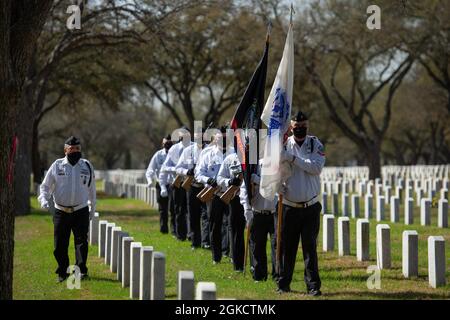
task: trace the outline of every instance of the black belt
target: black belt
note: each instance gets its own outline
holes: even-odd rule
[[[275,213],[274,212],[270,210],[265,210],[257,211],[259,210],[254,210],[254,214],[266,215],[270,215]]]

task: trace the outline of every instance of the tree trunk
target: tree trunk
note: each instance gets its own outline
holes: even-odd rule
[[[17,120],[19,105],[25,79],[34,47],[50,10],[53,1],[49,0],[36,1],[2,0],[0,4],[0,139],[1,150],[0,155],[0,300],[12,299],[14,238],[15,199],[14,194],[14,169],[15,157],[13,143],[17,138]],[[25,118],[29,117],[29,113],[19,115]]]
[[[375,143],[375,144],[368,146],[366,151],[364,152],[367,154],[368,158],[369,175],[369,179],[373,180],[377,178],[381,178],[381,154],[380,152],[381,148],[380,143]]]
[[[43,178],[42,175],[43,173],[41,169],[42,168],[40,155],[39,148],[39,134],[38,127],[39,123],[38,121],[34,121],[32,131],[31,147],[32,157],[33,182],[39,184],[41,183]]]
[[[15,134],[16,107],[19,100],[20,92],[10,79],[10,83],[0,84],[0,117],[1,121],[0,130],[0,143],[2,151],[0,154],[0,300],[8,300],[12,299],[13,263],[14,241],[14,218],[15,214],[14,205],[14,176],[11,177],[12,171],[11,171],[13,159],[12,154],[12,147]]]
[[[31,146],[32,126],[29,122],[19,118],[17,124],[17,129],[19,140],[19,146],[17,152],[14,176],[15,174],[15,199],[16,215],[22,215],[30,213],[30,197],[31,157],[32,153]],[[23,102],[21,104],[20,114],[24,114],[29,107],[27,103]]]

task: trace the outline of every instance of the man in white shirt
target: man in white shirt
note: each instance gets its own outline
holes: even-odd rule
[[[233,152],[233,148],[227,145],[226,132],[227,127],[223,125],[220,129],[221,133],[217,138],[217,144],[207,150],[201,158],[197,166],[195,175],[196,180],[207,186],[218,187],[217,176],[222,163],[227,154]],[[222,250],[225,244],[226,243],[222,243],[222,226],[225,212],[228,208],[226,204],[219,198],[227,189],[219,186],[211,202],[208,206],[209,226],[213,263],[216,264],[220,262],[222,257]]]
[[[305,267],[304,276],[308,294],[312,296],[320,296],[321,281],[319,275],[317,253],[317,238],[320,227],[320,213],[322,208],[319,201],[320,191],[320,175],[325,162],[325,157],[323,145],[316,137],[307,134],[309,125],[307,116],[299,111],[292,119],[291,124],[293,136],[289,137],[286,144],[286,150],[281,153],[282,165],[292,172],[283,184],[282,190],[283,198],[283,221],[281,233],[281,250],[280,273],[277,280],[279,293],[290,291],[290,284],[292,279],[299,242],[301,237],[302,248]]]
[[[65,157],[57,160],[51,165],[40,187],[40,194],[38,198],[42,208],[49,210],[49,202],[52,196],[55,204],[55,212],[53,217],[54,229],[54,255],[58,264],[57,273],[59,282],[64,281],[68,276],[69,259],[68,250],[71,232],[73,232],[74,236],[76,264],[79,267],[82,279],[87,277],[88,269],[86,265],[88,254],[88,241],[89,221],[93,216],[95,212],[96,202],[96,192],[94,170],[93,166],[86,160],[81,158],[81,147],[79,139],[72,136],[66,140],[64,147]]]
[[[194,180],[190,188],[186,193],[187,199],[187,209],[188,223],[190,234],[191,243],[192,250],[201,247],[201,216],[204,211],[206,211],[206,205],[196,197],[198,194],[205,186],[194,179]],[[198,159],[203,148],[202,132],[194,132],[194,141],[195,143],[185,148],[182,153],[175,168],[176,170],[176,174],[180,175],[184,177],[190,176],[194,177],[195,168],[198,162]]]
[[[174,181],[176,174],[176,166],[181,155],[184,149],[192,144],[189,130],[186,126],[179,129],[181,133],[179,140],[179,142],[173,145],[168,152],[165,160],[161,168],[159,176],[161,183],[161,196],[169,196],[169,207],[173,205],[175,217],[174,216],[175,237],[181,241],[185,241],[187,236],[187,229],[186,214],[187,210],[186,203],[186,191],[181,187],[176,187],[172,185],[170,189],[170,193],[168,193],[167,185],[172,184]]]
[[[229,244],[234,270],[238,272],[242,272],[244,268],[244,260],[245,248],[244,235],[245,223],[244,210],[240,202],[239,195],[236,195],[230,202],[228,206],[229,213],[228,222],[230,234]],[[242,180],[239,175],[242,171],[240,162],[237,153],[234,151],[225,158],[219,170],[217,181],[219,185],[222,189],[226,190],[231,186],[241,186]]]
[[[240,201],[244,209],[244,213],[247,224],[250,226],[250,235],[249,246],[251,269],[254,281],[266,281],[268,276],[268,271],[266,247],[268,236],[270,236],[272,268],[272,278],[275,278],[276,243],[274,225],[275,227],[274,215],[276,208],[277,196],[272,200],[265,199],[259,192],[260,179],[262,160],[261,158],[257,168],[257,172],[252,174],[251,179],[252,197],[251,201],[249,200],[246,185],[242,184],[240,190]]]
[[[166,158],[168,152],[172,145],[171,137],[170,134],[163,139],[162,144],[162,148],[155,153],[151,159],[146,172],[146,176],[148,187],[150,187],[155,183],[156,192],[157,196],[158,209],[160,217],[160,232],[164,234],[168,234],[168,197],[161,197],[161,185],[159,180],[159,176],[160,170]]]

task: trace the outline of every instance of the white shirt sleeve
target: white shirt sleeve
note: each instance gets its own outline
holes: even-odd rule
[[[198,158],[200,158],[195,171],[195,179],[199,182],[205,184],[207,184],[208,179],[210,178],[207,174],[208,168],[209,154],[203,154]]]
[[[249,203],[248,199],[247,190],[245,184],[246,183],[242,183],[240,187],[240,191],[239,195],[240,199],[240,202],[246,212],[247,211],[252,210],[251,206]]]
[[[315,138],[314,145],[314,149],[311,155],[310,159],[301,157],[295,156],[294,164],[308,173],[312,175],[320,175],[325,163],[325,156],[323,152],[323,146],[319,140]]]
[[[50,199],[54,189],[56,180],[55,177],[55,170],[56,162],[54,162],[50,167],[46,174],[46,175],[40,186],[40,193],[38,199],[38,200],[41,205],[41,207],[47,206]]]
[[[186,176],[189,168],[189,164],[188,162],[191,155],[191,151],[192,149],[193,148],[189,147],[185,149],[184,149],[175,167],[175,173],[181,175]]]
[[[87,161],[86,161],[88,166],[90,166],[91,172],[91,183],[89,189],[88,200],[90,201],[91,209],[91,213],[94,214],[96,209],[96,183],[95,178],[94,169],[91,163]]]
[[[174,173],[175,173],[176,169],[175,171],[176,162],[175,164],[173,160],[174,154],[175,152],[179,152],[179,145],[178,147],[177,144],[175,145],[169,149],[167,156],[161,168],[161,172]]]
[[[151,159],[151,160],[147,169],[146,174],[147,184],[150,186],[152,183],[154,178],[156,178],[155,176],[156,172],[157,158],[158,152],[156,152]]]
[[[228,181],[229,183],[231,177],[230,168],[231,157],[226,157],[220,167],[219,172],[218,170],[217,182],[220,187],[224,190],[228,188]]]

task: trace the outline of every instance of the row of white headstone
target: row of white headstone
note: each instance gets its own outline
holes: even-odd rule
[[[145,184],[139,183],[134,184],[122,183],[116,183],[109,181],[104,181],[104,192],[109,195],[111,195],[141,200],[148,204],[153,208],[157,208],[157,191],[155,187],[150,187]]]
[[[445,239],[441,236],[428,236],[428,271],[429,283],[431,287],[435,288],[446,284]],[[403,275],[407,278],[418,276],[418,233],[413,230],[405,230],[402,236],[402,269]],[[390,226],[387,224],[377,224],[376,229],[376,248],[377,266],[380,270],[391,268],[391,259]],[[366,261],[370,259],[370,223],[368,219],[357,219],[356,224],[356,255],[358,261]],[[350,255],[350,217],[338,217],[338,252],[339,256]],[[334,230],[335,216],[330,214],[323,215],[323,251],[326,252],[334,251],[334,246],[335,234]]]
[[[342,194],[341,203],[341,215],[356,218],[360,217],[360,196],[355,194],[351,195],[350,200],[348,194]],[[338,215],[338,194],[333,193],[331,199],[328,201],[328,194],[323,192],[321,201],[323,208],[322,213],[330,213]],[[437,225],[441,228],[448,228],[448,200],[442,198],[438,200],[438,210]],[[431,224],[431,211],[432,201],[426,198],[422,198],[420,204],[420,222],[423,227]],[[392,196],[389,201],[390,213],[390,221],[394,223],[400,222],[400,198],[396,196]],[[404,204],[404,224],[409,225],[414,223],[414,203],[413,198],[408,198]],[[378,196],[376,199],[376,213],[375,217],[378,222],[386,220],[385,213],[385,196]],[[373,216],[373,196],[367,193],[364,198],[364,217],[370,220]],[[331,202],[331,208],[327,209],[329,201]]]
[[[144,300],[161,300],[165,299],[165,280],[166,258],[162,252],[156,252],[152,246],[143,246],[141,242],[137,242],[126,232],[114,223],[103,220],[99,220],[99,213],[96,212],[90,223],[89,241],[91,245],[98,245],[98,256],[104,259],[105,264],[109,266],[111,272],[116,273],[116,278],[121,284],[123,288],[129,287],[130,293],[130,298]],[[195,291],[194,273],[191,271],[179,271],[178,276],[178,300],[216,300],[216,285],[212,282],[198,282]]]

